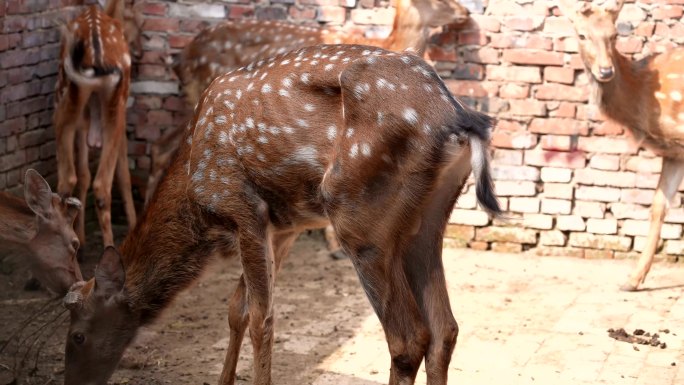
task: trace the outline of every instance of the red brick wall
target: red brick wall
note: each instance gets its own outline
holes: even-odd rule
[[[472,188],[460,199],[448,229],[449,242],[456,245],[514,251],[534,248],[539,254],[567,254],[582,257],[630,257],[643,246],[648,209],[660,167],[660,160],[632,143],[622,128],[602,121],[597,108],[588,104],[589,94],[586,75],[582,72],[571,24],[553,8],[557,1],[503,0],[463,0],[473,12],[472,23],[461,31],[448,30],[433,36],[429,55],[453,92],[472,105],[499,118],[493,141],[494,174],[499,195],[509,218],[491,222],[483,212],[476,210]],[[136,61],[128,119],[130,165],[135,175],[143,178],[149,166],[149,144],[166,129],[183,123],[187,114],[178,92],[178,84],[167,64],[171,54],[178,51],[202,26],[231,18],[288,19],[300,23],[357,24],[376,34],[388,33],[394,11],[388,3],[371,0],[304,0],[238,1],[185,1],[181,3],[147,0],[144,6],[144,55]],[[0,16],[4,16],[0,40],[0,189],[19,187],[21,172],[30,165],[46,173],[54,173],[54,137],[50,121],[58,38],[54,28],[44,22],[56,14],[74,14],[78,2],[65,0],[0,0]],[[644,0],[624,6],[619,47],[625,53],[638,57],[661,46],[684,43],[683,0]],[[663,232],[666,254],[684,255],[684,242],[680,241],[684,215],[679,194],[674,201]],[[69,3],[65,10],[57,10],[61,3]]]

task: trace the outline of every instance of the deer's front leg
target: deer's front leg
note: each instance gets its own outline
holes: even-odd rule
[[[56,107],[54,114],[54,123],[57,140],[57,153],[56,153],[58,173],[58,183],[57,192],[60,194],[70,196],[77,183],[77,178],[74,159],[74,143],[76,131],[79,129],[79,122],[81,121],[84,108],[80,103],[72,103],[70,94],[66,93]],[[79,99],[77,97],[72,99]]]
[[[646,244],[636,267],[628,281],[621,288],[621,290],[628,291],[636,291],[640,284],[644,282],[652,264],[660,238],[660,234],[669,203],[674,196],[684,176],[684,161],[679,161],[671,159],[663,158],[663,164],[661,173],[651,208],[649,231],[647,237]]]
[[[120,143],[116,169],[117,180],[119,188],[124,204],[125,211],[130,231],[132,229],[136,226],[137,219],[133,197],[132,197],[130,172],[128,164],[127,147],[127,143],[125,131],[125,126],[124,129],[124,135]]]

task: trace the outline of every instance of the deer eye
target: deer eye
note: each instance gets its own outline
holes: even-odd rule
[[[82,345],[85,341],[86,338],[85,337],[82,333],[73,333],[71,337],[73,342],[77,345]]]
[[[579,39],[583,41],[587,39],[586,35],[584,34],[578,34]]]

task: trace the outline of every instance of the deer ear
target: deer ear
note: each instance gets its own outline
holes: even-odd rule
[[[48,219],[52,211],[52,192],[48,183],[35,169],[28,169],[25,174],[24,189],[24,196],[27,204],[34,213]]]
[[[98,296],[109,298],[123,291],[125,280],[125,272],[120,255],[114,247],[108,246],[105,250],[95,270],[95,289],[94,293]]]

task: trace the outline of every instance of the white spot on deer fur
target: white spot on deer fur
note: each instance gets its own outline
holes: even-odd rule
[[[378,112],[377,115],[377,121],[378,125],[382,124],[384,120],[384,114],[382,112]]]
[[[369,50],[365,50],[363,51],[362,51],[361,55],[365,56],[370,55],[371,51]]]
[[[410,108],[406,108],[403,113],[403,116],[405,120],[409,123],[413,124],[417,123],[418,119],[418,117],[417,113],[414,109]]]
[[[655,95],[656,98],[663,100],[667,98],[666,94],[662,92],[656,92]]]
[[[372,64],[376,62],[376,58],[378,57],[375,56],[369,56],[366,58],[366,62],[369,64]]]
[[[300,127],[309,127],[308,122],[302,119],[297,119],[296,122]]]
[[[216,117],[214,121],[215,121],[216,124],[226,124],[227,122],[227,120],[225,116],[224,115],[220,115]]]
[[[671,99],[677,102],[681,102],[682,100],[682,96],[681,92],[678,91],[674,91],[670,93],[670,97],[673,98]]]
[[[318,64],[318,61],[316,60],[312,60],[310,63],[310,65],[314,66]]]
[[[357,99],[361,99],[363,95],[364,94],[370,91],[370,85],[367,83],[360,83],[362,84],[357,84],[354,88],[354,93],[357,98]]]
[[[284,60],[280,63],[283,66],[290,64],[291,61],[288,59]]]
[[[332,141],[335,139],[336,135],[337,129],[335,125],[332,125],[327,128],[327,136],[328,140]]]
[[[294,132],[294,128],[289,126],[285,126],[284,125],[283,130],[286,134],[292,134]]]
[[[288,77],[287,77],[282,80],[282,84],[284,87],[289,88],[292,86],[292,79]]]
[[[358,152],[358,145],[359,144],[355,143],[351,146],[349,155],[351,158],[355,158],[357,156]]]
[[[315,106],[309,103],[308,103],[304,105],[304,109],[308,112],[313,112],[315,110]]]
[[[429,133],[431,132],[431,128],[428,124],[424,124],[423,129],[423,130],[425,133]]]
[[[262,162],[265,162],[266,160],[264,155],[260,153],[258,154],[257,155],[257,159]]]
[[[279,95],[285,97],[289,97],[290,95],[288,91],[284,89],[280,89],[279,91]]]
[[[408,56],[405,55],[401,56],[402,63],[403,61],[405,64],[409,64],[411,62],[411,58]]]
[[[266,144],[268,143],[268,138],[264,136],[259,136],[257,140],[259,143]]]
[[[303,83],[308,84],[309,84],[310,78],[310,74],[308,73],[303,73],[300,75],[300,79]]]
[[[243,92],[239,89],[237,90],[235,95],[237,100],[241,99],[242,93]]]
[[[362,143],[361,146],[361,152],[364,156],[368,157],[371,155],[371,151],[370,146],[368,143]]]
[[[347,138],[351,138],[353,136],[354,132],[354,128],[348,128],[346,132],[346,136]]]
[[[224,131],[223,131],[219,133],[218,139],[221,144],[225,144],[228,140],[228,134]]]
[[[223,101],[223,103],[225,106],[231,110],[234,110],[235,106],[235,104],[229,101]]]
[[[246,126],[249,128],[254,128],[254,122],[253,118],[250,117],[246,119]]]
[[[325,71],[329,71],[333,69],[334,68],[334,64],[327,64],[324,68]]]
[[[250,82],[247,86],[246,91],[251,91],[249,90],[253,89],[254,84],[252,83],[254,82]]]
[[[270,93],[271,91],[272,90],[270,85],[268,84],[264,84],[261,89],[261,92],[264,93]]]
[[[298,161],[314,165],[318,165],[317,151],[314,147],[310,146],[305,146],[299,148],[294,152],[293,157]]]
[[[378,89],[386,89],[384,88],[394,91],[396,88],[396,86],[392,83],[383,78],[379,78],[376,82],[376,85]]]
[[[260,80],[261,80],[263,81],[267,75],[269,73],[265,72],[261,75]]]

